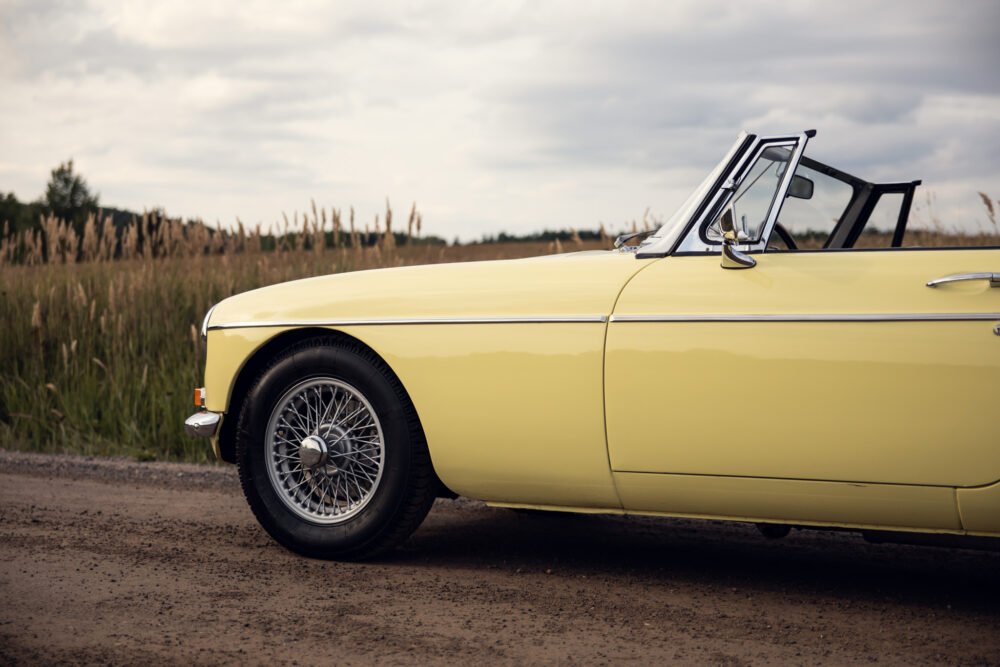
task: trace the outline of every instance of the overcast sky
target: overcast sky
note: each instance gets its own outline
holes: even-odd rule
[[[923,179],[944,222],[972,226],[988,224],[977,190],[1000,196],[1000,1],[765,2],[345,2],[0,0],[0,190],[30,201],[41,194],[51,168],[71,157],[105,204],[136,209],[162,205],[171,215],[268,224],[310,205],[354,207],[366,222],[391,199],[399,217],[416,200],[428,233],[467,239],[489,233],[622,225],[647,209],[665,219],[745,128],[765,133],[819,129],[808,153],[871,180]]]

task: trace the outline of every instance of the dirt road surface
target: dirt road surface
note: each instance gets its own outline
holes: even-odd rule
[[[127,664],[620,664],[704,663],[719,664],[1000,664],[1000,553],[870,544],[849,533],[798,531],[782,542],[765,541],[749,526],[686,521],[519,514],[464,500],[438,502],[425,524],[396,554],[373,563],[346,564],[302,559],[274,544],[256,524],[243,499],[232,468],[0,453],[0,664],[106,663]]]

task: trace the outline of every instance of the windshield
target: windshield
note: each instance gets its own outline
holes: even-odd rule
[[[725,156],[677,210],[656,232],[641,243],[639,248],[654,243],[664,243],[663,239],[670,239],[666,244],[672,245],[683,232],[691,218],[698,208],[703,199],[707,196],[715,183],[744,141],[748,134],[744,132],[738,136],[737,140]]]
[[[784,174],[784,170],[792,156],[792,148],[784,146],[771,146],[763,148],[732,198],[730,205],[737,227],[737,234],[741,242],[757,242],[761,239],[769,213],[772,208]],[[707,240],[718,243],[722,242],[722,232],[720,228],[721,213],[705,230],[705,236]]]

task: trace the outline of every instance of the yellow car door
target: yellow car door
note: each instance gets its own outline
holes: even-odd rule
[[[724,271],[718,255],[666,256],[637,274],[623,290],[609,324],[606,359],[607,428],[610,460],[625,508],[645,511],[949,530],[961,529],[954,489],[981,487],[1000,480],[1000,425],[995,410],[1000,380],[1000,292],[990,274],[1000,274],[1000,249],[892,250],[760,254],[751,270]]]

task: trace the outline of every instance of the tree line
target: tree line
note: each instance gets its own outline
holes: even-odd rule
[[[72,158],[52,170],[43,195],[34,201],[22,202],[11,192],[0,192],[0,226],[11,236],[27,231],[41,231],[45,218],[54,218],[67,223],[81,238],[89,216],[96,215],[101,221],[110,216],[114,228],[120,230],[144,216],[133,211],[100,205],[100,195],[92,191],[85,178],[74,171],[74,164]],[[518,235],[505,232],[485,235],[472,243],[483,244],[501,243],[606,240],[607,236],[603,226],[597,230],[548,230]],[[377,231],[370,234],[367,230],[358,236],[362,244],[374,243],[379,235]],[[420,237],[422,243],[443,244],[445,240],[432,235]],[[153,219],[167,219],[165,211],[152,208]],[[268,239],[263,244],[268,247],[277,243],[276,239]],[[403,235],[399,233],[398,241],[405,242]],[[456,237],[453,245],[463,245]],[[201,224],[199,220],[187,222]]]

